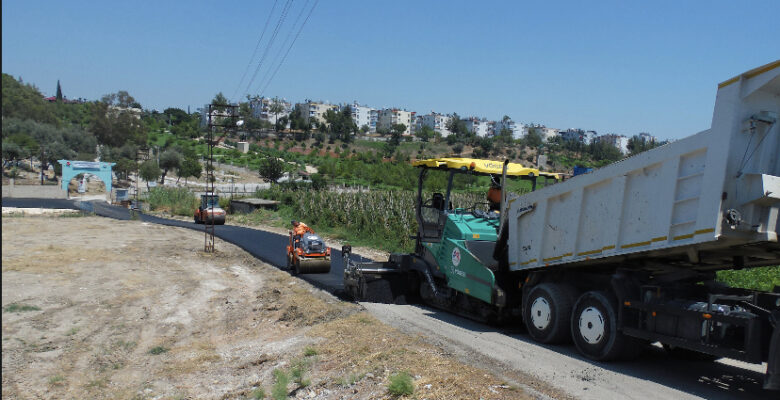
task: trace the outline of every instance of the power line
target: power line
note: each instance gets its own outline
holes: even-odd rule
[[[233,98],[235,100],[242,85],[260,47],[260,45],[263,39],[269,23],[278,2],[278,0],[275,0],[271,10],[266,20],[262,31],[255,48],[250,59],[238,84],[234,93]]]
[[[268,53],[273,45],[280,28],[284,21],[286,17],[291,5],[293,0],[287,0],[271,37],[268,42],[255,70],[251,80],[247,86],[246,91],[247,95],[249,93],[252,86],[263,63],[267,57]]]
[[[308,21],[313,11],[316,7],[319,1],[320,0],[316,0],[303,23],[300,27],[295,37],[279,63],[268,81],[261,91],[261,96],[267,88],[286,59],[294,44],[297,40],[301,33],[304,27]]]
[[[296,28],[299,24],[302,18],[304,13],[308,7],[310,0],[306,0],[306,2],[300,10],[296,19],[288,33],[286,38],[282,45],[280,46],[276,55],[275,60],[281,60],[285,48],[287,48],[294,33]],[[273,68],[268,68],[262,78],[259,82],[258,89],[264,87],[263,83],[266,82],[267,78],[271,75]]]

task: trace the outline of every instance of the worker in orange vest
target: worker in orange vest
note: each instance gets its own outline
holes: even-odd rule
[[[302,235],[308,232],[310,233],[314,233],[314,230],[306,225],[305,223],[299,221],[293,220],[291,223],[293,227],[292,231],[295,242],[296,247],[298,247],[300,242]]]
[[[492,184],[488,190],[486,198],[489,202],[489,211],[500,211],[500,206],[502,198],[501,193],[501,187],[491,175]]]

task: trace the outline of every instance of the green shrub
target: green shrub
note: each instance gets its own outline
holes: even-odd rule
[[[307,357],[317,355],[318,353],[316,349],[310,346],[307,346],[304,350],[303,354]]]
[[[414,391],[414,386],[412,378],[407,372],[403,371],[392,375],[389,378],[388,392],[394,396],[405,396],[412,395]]]
[[[256,400],[260,400],[265,398],[266,396],[265,392],[263,388],[258,388],[252,392],[252,398],[254,398]]]
[[[168,350],[166,347],[162,346],[156,346],[149,350],[149,354],[156,355],[162,354],[168,351]]]
[[[769,266],[738,270],[717,271],[717,280],[733,287],[755,290],[772,291],[775,286],[780,286],[780,266]]]

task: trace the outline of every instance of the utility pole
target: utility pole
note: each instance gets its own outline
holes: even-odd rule
[[[211,253],[215,252],[214,241],[214,232],[215,228],[213,215],[214,207],[215,183],[214,170],[213,149],[216,144],[214,137],[215,130],[219,129],[225,136],[229,130],[235,129],[238,116],[237,112],[238,106],[226,104],[209,104],[208,111],[207,141],[208,145],[206,164],[206,198],[208,202],[207,206],[209,211],[206,215],[211,214],[212,218],[204,218],[204,229],[205,235],[204,252]],[[215,117],[216,111],[220,111],[220,115]]]
[[[45,155],[44,151],[44,147],[42,144],[40,147],[41,153],[39,163],[40,161],[41,176],[40,174],[41,180],[41,185],[44,185],[44,155]]]

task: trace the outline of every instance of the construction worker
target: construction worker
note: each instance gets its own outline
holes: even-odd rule
[[[296,247],[298,247],[300,242],[302,235],[308,232],[310,233],[314,233],[313,229],[309,227],[304,223],[292,219],[291,223],[293,228],[292,231],[295,242]]]
[[[501,206],[500,206],[502,198],[501,197],[501,186],[491,175],[491,185],[488,190],[486,198],[489,203],[489,211],[500,211]]]

